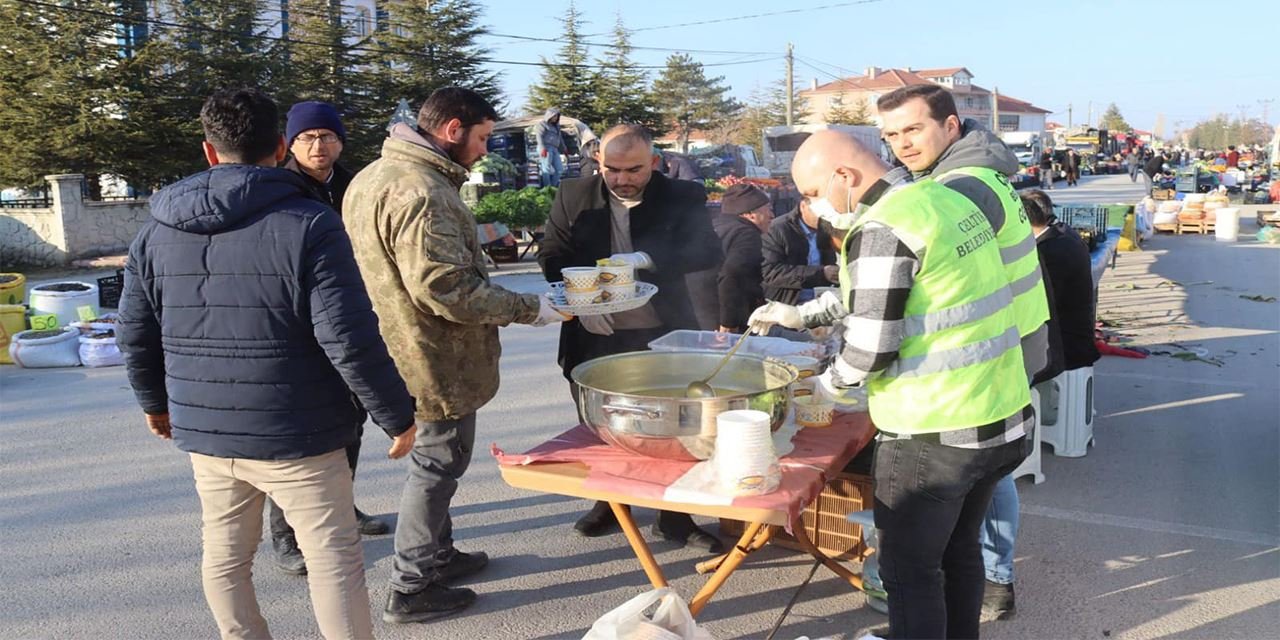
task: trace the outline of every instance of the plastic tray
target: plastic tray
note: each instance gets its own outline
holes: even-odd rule
[[[636,291],[635,296],[627,300],[603,302],[585,305],[570,305],[565,302],[563,290],[553,289],[546,294],[553,308],[575,316],[590,316],[617,313],[633,310],[644,306],[658,291],[658,286],[648,283],[636,282]]]
[[[693,350],[727,350],[733,346],[742,334],[708,331],[676,330],[658,338],[648,344],[650,349],[660,351]],[[798,355],[811,356],[823,361],[828,355],[826,345],[816,342],[800,342],[774,337],[750,336],[738,352],[767,357],[780,357]]]

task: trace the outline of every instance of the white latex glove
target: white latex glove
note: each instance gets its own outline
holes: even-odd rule
[[[541,327],[553,323],[566,321],[572,317],[552,307],[550,301],[544,297],[539,297],[540,306],[538,315],[529,325],[536,327]]]
[[[748,325],[751,331],[760,335],[766,335],[770,328],[775,325],[780,325],[786,328],[797,330],[805,328],[798,307],[771,301],[752,312],[748,320]]]
[[[612,315],[606,314],[601,315],[581,316],[576,317],[585,330],[596,335],[609,336],[614,334]]]
[[[650,270],[654,268],[654,264],[650,256],[644,252],[634,252],[630,253],[620,253],[611,255],[609,259],[624,262],[632,266],[637,270]]]

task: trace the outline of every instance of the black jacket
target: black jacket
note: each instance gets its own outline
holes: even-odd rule
[[[301,176],[309,187],[319,199],[329,205],[340,215],[342,214],[342,204],[345,193],[354,176],[355,175],[338,162],[333,165],[333,175],[327,183],[318,181],[305,172],[298,164],[295,158],[291,157],[283,167]]]
[[[807,236],[801,227],[804,223],[798,208],[772,221],[768,232],[762,239],[763,260],[762,273],[765,299],[792,305],[796,304],[803,289],[833,285],[823,273],[823,266],[836,264],[837,256],[829,235],[818,229],[816,238],[821,264],[817,266],[808,266],[809,246]]]
[[[350,399],[353,391],[382,429],[395,436],[414,422],[414,402],[388,353],[340,218],[327,206],[311,198],[304,180],[288,170],[247,165],[220,165],[167,187],[151,197],[151,220],[144,224],[130,248],[117,332],[131,384],[145,413],[170,415],[174,442],[185,451],[220,457],[270,460],[309,457],[346,447],[354,442],[364,414]]]
[[[1054,223],[1037,240],[1037,247],[1042,263],[1047,285],[1051,283],[1053,294],[1050,307],[1051,315],[1061,336],[1064,370],[1070,370],[1090,366],[1100,358],[1094,338],[1095,323],[1094,308],[1094,288],[1091,269],[1091,259],[1087,246],[1074,232],[1061,223]]]
[[[1147,161],[1142,171],[1149,177],[1153,177],[1157,174],[1162,172],[1165,161],[1164,157],[1160,155],[1155,155]]]
[[[762,233],[754,224],[740,216],[721,214],[714,217],[712,221],[716,233],[719,237],[724,259],[717,276],[718,325],[735,330],[745,330],[750,313],[765,302],[762,286]]]
[[[631,235],[634,249],[649,254],[655,265],[655,269],[638,271],[636,279],[656,285],[660,290],[650,302],[666,330],[697,328],[692,299],[685,280],[686,274],[715,267],[721,262],[721,249],[705,206],[705,189],[701,183],[671,180],[655,172],[645,190],[642,203],[630,212]],[[598,259],[612,256],[611,243],[612,216],[607,192],[602,176],[563,180],[556,195],[538,258],[547,282],[562,281],[561,268],[574,266],[593,266]],[[562,324],[559,354],[559,361],[567,375],[582,359],[587,351],[585,344],[595,338],[573,320]]]

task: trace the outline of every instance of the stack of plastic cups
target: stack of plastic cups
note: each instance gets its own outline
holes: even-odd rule
[[[715,450],[712,463],[716,471],[719,487],[724,493],[735,496],[745,496],[766,494],[776,490],[780,482],[780,470],[776,453],[774,449],[769,414],[754,410],[732,410],[717,415],[717,434]]]

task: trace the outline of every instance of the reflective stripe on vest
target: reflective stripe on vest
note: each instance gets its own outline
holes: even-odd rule
[[[1004,175],[992,169],[976,167],[963,167],[948,171],[934,178],[939,179],[954,175],[964,175],[977,179],[993,191],[1001,203],[1005,214],[1003,226],[995,231],[1002,261],[1006,270],[1009,282],[1014,291],[1014,312],[1021,337],[1029,335],[1049,320],[1048,301],[1039,267],[1039,263],[1034,235],[1020,197]]]
[[[925,433],[965,429],[986,425],[1014,414],[1030,401],[1013,307],[1014,295],[1009,286],[994,233],[982,213],[965,197],[929,179],[887,193],[856,222],[850,237],[868,223],[888,227],[921,258],[907,301],[904,319],[904,336],[894,363],[867,381],[871,417],[880,430],[892,433]],[[841,253],[841,271],[848,272],[848,237]],[[841,281],[847,307],[853,282]]]

